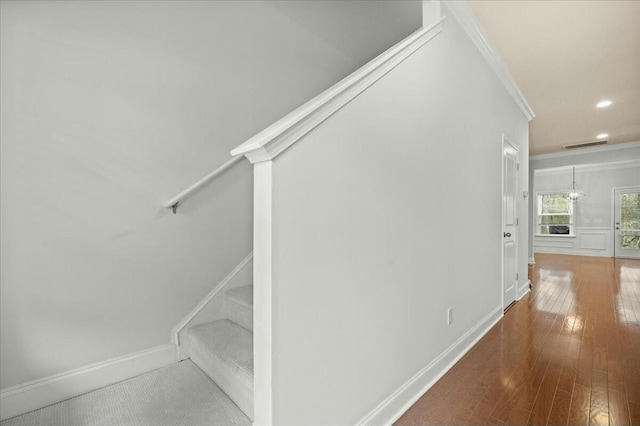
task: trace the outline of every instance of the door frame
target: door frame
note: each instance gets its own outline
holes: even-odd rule
[[[515,205],[517,223],[514,228],[515,264],[515,271],[518,276],[514,285],[514,304],[518,299],[519,275],[519,237],[518,233],[519,223],[520,201],[518,196],[519,192],[519,178],[520,152],[519,145],[504,133],[502,133],[501,156],[500,160],[501,164],[501,232],[504,232],[505,212],[504,205],[505,183],[505,169],[504,165],[505,151],[507,144],[516,151],[516,164],[517,164],[515,176],[515,197],[514,201]],[[501,303],[503,311],[506,309],[504,296],[505,292],[505,279],[504,275],[505,263],[505,257],[503,237],[500,238],[501,262],[501,283],[500,287],[501,291]]]
[[[612,250],[611,254],[614,259],[616,258],[616,221],[616,190],[640,190],[640,185],[633,185],[629,186],[611,187],[611,229],[612,232],[611,237]]]

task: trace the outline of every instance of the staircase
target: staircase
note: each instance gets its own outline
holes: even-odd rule
[[[228,318],[195,326],[186,330],[182,343],[183,349],[190,359],[213,380],[248,417],[253,420],[253,320],[253,286],[234,287],[224,293],[226,316]]]

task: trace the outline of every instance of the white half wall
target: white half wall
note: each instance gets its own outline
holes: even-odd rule
[[[475,329],[482,331],[501,302],[501,169],[503,132],[519,145],[523,163],[528,159],[528,119],[455,19],[445,20],[444,31],[272,162],[272,263],[272,310],[270,314],[272,340],[273,425],[350,425],[372,416],[392,396],[394,407],[403,407],[466,348],[455,343]],[[429,365],[441,365],[409,395],[403,391],[418,373],[429,370]],[[446,326],[446,308],[453,307],[453,324]],[[526,250],[522,250],[524,271],[519,271],[526,283]],[[528,186],[526,175],[520,178],[523,192]],[[521,198],[522,211],[526,218],[526,202]],[[446,4],[442,13],[450,17]],[[527,247],[525,231],[522,246]]]

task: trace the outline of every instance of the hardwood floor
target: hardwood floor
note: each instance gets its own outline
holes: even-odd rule
[[[534,285],[531,293],[515,304],[495,326],[444,376],[397,421],[397,425],[445,424],[559,424],[640,425],[640,260],[536,254],[536,264],[530,269],[530,278]]]

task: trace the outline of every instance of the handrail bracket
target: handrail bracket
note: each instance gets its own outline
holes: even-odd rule
[[[177,210],[180,204],[187,198],[227,170],[234,165],[240,162],[245,157],[241,155],[239,156],[233,157],[213,171],[208,174],[177,195],[162,204],[163,208],[171,208],[174,214],[177,214]]]

